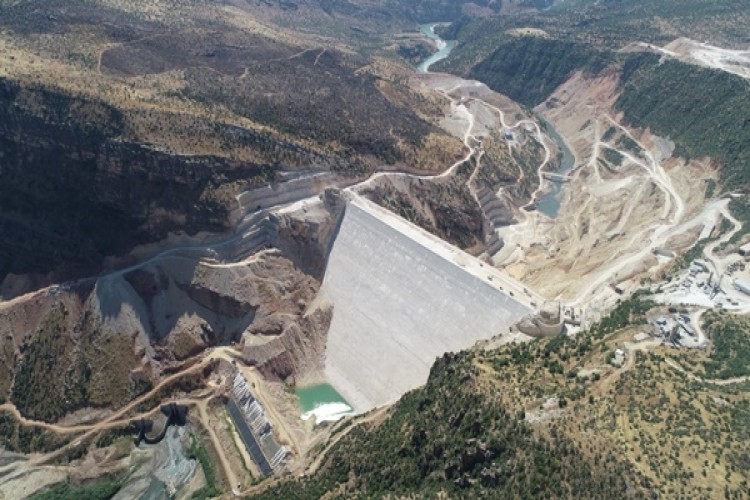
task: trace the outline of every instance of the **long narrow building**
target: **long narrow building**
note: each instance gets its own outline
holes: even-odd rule
[[[288,453],[287,448],[277,443],[273,433],[273,427],[260,403],[252,393],[250,386],[246,379],[238,371],[232,382],[231,398],[227,404],[228,411],[238,430],[243,442],[264,475],[270,476],[281,466]]]

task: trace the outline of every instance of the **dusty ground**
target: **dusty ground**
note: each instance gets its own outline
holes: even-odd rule
[[[672,157],[673,144],[646,131],[625,129],[611,109],[616,96],[616,78],[610,75],[592,79],[577,74],[538,109],[565,138],[576,157],[558,217],[553,220],[538,212],[515,207],[516,224],[495,228],[505,244],[492,258],[497,267],[542,296],[592,308],[593,316],[618,298],[611,286],[625,282],[631,290],[642,278],[652,276],[669,263],[654,256],[652,249],[662,247],[677,251],[685,249],[717,222],[717,211],[705,208],[705,183],[715,175],[705,160],[686,162]],[[445,75],[426,75],[415,78],[425,84],[420,92],[434,92],[430,105],[447,111],[441,126],[463,142],[437,148],[446,152],[443,172],[432,175],[401,173],[378,173],[362,185],[386,176],[427,181],[452,176],[461,164],[475,155],[482,162],[481,140],[508,129],[527,141],[536,141],[544,150],[537,167],[540,189],[546,188],[541,176],[555,154],[555,144],[544,134],[537,120],[508,99],[489,90],[485,85]],[[164,258],[147,266],[149,273],[169,275],[174,282],[160,291],[166,298],[142,314],[162,317],[187,308],[187,293],[177,285],[194,286],[191,307],[199,309],[207,289],[219,288],[221,307],[230,311],[236,304],[228,298],[240,298],[239,302],[254,303],[259,294],[270,302],[260,307],[270,318],[282,303],[288,316],[296,316],[310,304],[316,287],[308,282],[306,293],[296,296],[292,290],[306,280],[287,269],[297,282],[268,275],[269,267],[287,267],[269,254],[262,259],[237,262],[194,262],[188,270],[175,265],[177,258]],[[332,428],[301,421],[294,396],[284,383],[264,381],[255,369],[240,365],[241,372],[255,383],[256,390],[278,433],[279,440],[293,451],[287,468],[294,474],[301,473],[319,457]],[[235,489],[249,488],[257,471],[227,422],[222,405],[206,401],[221,392],[219,383],[190,403],[196,406],[199,424],[206,429],[224,475]],[[47,428],[66,433],[73,429],[89,433],[118,424],[140,399],[120,411],[107,415],[85,411]],[[1,484],[0,493],[11,499],[26,494],[28,487],[61,481],[70,470],[44,466],[30,468],[15,481]],[[688,50],[692,56],[726,67],[742,66],[746,54],[726,54],[684,42],[664,50]],[[0,313],[19,306],[33,307],[43,301],[45,291],[0,303]],[[223,359],[231,364],[239,354],[225,348],[209,350],[197,367],[178,372],[177,377],[202,367],[206,360]],[[176,234],[166,247],[176,243],[201,246],[205,236],[189,239]],[[222,316],[214,321],[217,330],[223,331],[235,325]],[[11,41],[0,44],[0,54],[15,54]],[[117,272],[111,276],[129,293],[134,293]],[[43,70],[32,63],[22,69],[32,75]],[[151,256],[166,246],[155,245],[141,254]],[[157,324],[159,335],[172,330]],[[171,325],[189,331],[191,324]],[[315,379],[314,369],[301,376]],[[304,200],[293,205],[306,211]],[[235,284],[243,277],[245,287]],[[199,475],[190,488],[200,484]],[[38,464],[44,457],[34,457]]]
[[[630,46],[625,50],[650,50],[666,56],[676,58],[686,62],[720,70],[735,74],[742,77],[750,79],[750,50],[735,50],[718,47],[687,38],[681,37],[662,47],[644,43],[637,43]]]
[[[632,131],[623,127],[612,113],[617,83],[615,75],[589,79],[579,74],[558,89],[553,96],[537,108],[556,128],[569,144],[576,158],[575,166],[565,187],[560,213],[554,220],[538,212],[518,211],[520,223],[499,230],[507,245],[494,257],[496,264],[547,297],[584,305],[603,307],[616,297],[610,286],[650,275],[663,264],[652,253],[653,248],[666,245],[680,251],[694,241],[680,236],[705,222],[700,220],[684,224],[697,216],[703,207],[706,182],[713,175],[705,161],[686,162],[671,157],[673,147],[668,142],[645,131]]]

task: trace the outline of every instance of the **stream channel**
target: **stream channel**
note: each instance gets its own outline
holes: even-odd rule
[[[537,210],[551,218],[555,218],[558,214],[562,200],[565,182],[561,180],[555,180],[545,179],[547,186],[541,191],[536,200]],[[449,23],[428,23],[420,26],[420,31],[435,42],[438,50],[432,55],[417,66],[417,70],[421,73],[427,73],[432,65],[448,57],[456,45],[456,41],[447,41],[440,38],[435,32],[435,27],[447,25]],[[575,158],[564,140],[551,124],[538,115],[539,120],[543,122],[548,136],[553,139],[562,155],[559,165],[553,172],[562,175],[567,175],[575,165]]]

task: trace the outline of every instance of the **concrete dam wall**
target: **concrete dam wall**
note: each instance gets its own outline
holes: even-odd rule
[[[404,393],[425,383],[435,358],[446,352],[468,348],[478,341],[507,331],[512,325],[531,312],[534,297],[520,285],[485,264],[367,200],[355,197],[347,206],[337,237],[332,247],[323,283],[323,295],[333,306],[333,317],[327,340],[325,367],[326,378],[359,413],[396,400]]]

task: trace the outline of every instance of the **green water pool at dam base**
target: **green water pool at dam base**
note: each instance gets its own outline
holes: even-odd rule
[[[298,404],[302,412],[301,419],[306,420],[312,417],[315,417],[316,422],[336,421],[342,418],[353,414],[353,409],[343,397],[330,385],[326,383],[297,388],[295,392],[298,398]]]

